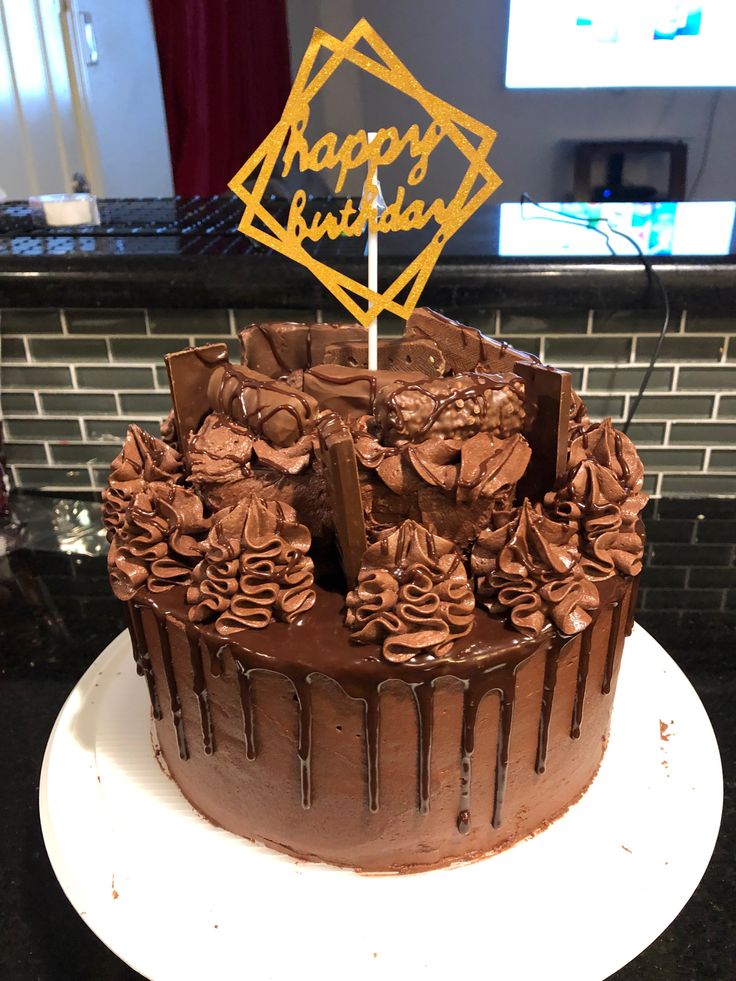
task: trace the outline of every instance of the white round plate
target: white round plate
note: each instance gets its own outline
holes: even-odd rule
[[[313,974],[323,981],[466,977],[471,979],[601,981],[636,956],[668,926],[697,887],[712,854],[720,822],[723,787],[719,753],[711,725],[694,689],[663,649],[638,625],[625,646],[609,747],[597,779],[579,803],[544,832],[482,862],[409,876],[363,876],[346,870],[296,861],[212,826],[190,807],[153,757],[146,686],[136,675],[127,634],[117,637],[86,672],[65,703],[49,739],[39,785],[41,824],[52,866],[69,899],[93,931],[125,962],[153,981],[288,979]]]

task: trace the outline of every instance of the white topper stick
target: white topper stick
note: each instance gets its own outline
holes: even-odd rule
[[[369,224],[368,237],[368,289],[376,293],[378,289],[378,251],[377,232],[372,230]],[[368,329],[368,369],[375,371],[378,367],[378,346],[377,321],[375,317],[370,323]],[[376,172],[374,172],[372,183],[376,190],[372,205],[374,214],[378,214],[383,203],[380,187]],[[373,142],[377,134],[373,131],[367,134],[369,143]]]

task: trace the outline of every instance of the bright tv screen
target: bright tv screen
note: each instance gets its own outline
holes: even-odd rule
[[[499,256],[576,256],[637,255],[635,241],[643,254],[653,256],[725,255],[730,253],[736,214],[736,202],[602,203],[546,203],[502,204],[500,209]]]
[[[510,0],[510,13],[505,84],[510,88],[736,87],[736,58],[733,53],[736,40],[736,0],[554,0]]]

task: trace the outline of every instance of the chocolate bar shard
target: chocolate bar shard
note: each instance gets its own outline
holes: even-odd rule
[[[428,308],[416,308],[408,319],[405,330],[405,338],[419,337],[432,340],[440,349],[445,356],[447,368],[456,374],[479,370],[492,373],[514,370],[514,365],[519,362],[534,364],[539,362],[535,356],[515,349],[505,342],[488,338],[478,330],[450,319]]]
[[[524,435],[532,449],[532,457],[525,473],[517,487],[517,500],[522,501],[526,497],[535,502],[543,499],[544,495],[559,485],[567,472],[569,418],[572,393],[570,373],[539,364],[516,363],[515,371],[524,381],[524,400],[527,419]]]
[[[243,365],[272,378],[280,378],[297,369],[305,369],[324,362],[326,346],[337,341],[360,341],[365,339],[365,330],[359,324],[310,324],[283,322],[251,324],[239,333]]]
[[[428,378],[440,377],[445,373],[446,363],[444,355],[432,340],[420,338],[402,338],[398,339],[378,339],[378,369],[395,372],[402,371],[417,371]],[[341,341],[327,345],[324,360],[326,364],[337,364],[349,367],[368,368],[368,344],[366,340],[360,341]]]
[[[378,391],[383,387],[394,382],[402,382],[406,384],[419,383],[427,380],[426,376],[413,371],[373,371],[333,364],[321,364],[303,372],[303,391],[317,401],[322,409],[328,409],[346,418],[357,418],[363,415],[372,413]]]
[[[284,383],[244,367],[227,364],[214,371],[210,378],[208,393],[209,405],[214,412],[222,413],[241,425],[245,425],[255,436],[265,438],[273,447],[287,447],[293,445],[307,432],[311,431],[319,411],[319,405],[310,396]]]
[[[317,423],[320,457],[325,470],[327,483],[333,507],[333,514],[337,541],[343,570],[347,584],[352,589],[355,585],[367,544],[366,531],[353,436],[343,418],[333,412],[324,415]]]
[[[229,362],[227,345],[221,343],[215,343],[188,349],[166,355],[165,360],[170,386],[174,417],[174,423],[179,447],[188,466],[187,446],[190,434],[198,429],[211,407],[207,392],[212,374]]]

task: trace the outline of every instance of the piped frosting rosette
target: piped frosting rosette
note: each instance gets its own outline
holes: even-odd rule
[[[129,600],[144,584],[150,592],[164,592],[175,586],[187,586],[191,581],[192,571],[202,557],[203,541],[211,522],[204,517],[202,502],[193,491],[178,484],[154,482],[136,494],[126,509],[123,523],[114,536],[108,555],[108,566],[113,592],[120,600]]]
[[[639,514],[647,502],[647,496],[641,492],[643,480],[643,467],[633,444],[626,435],[615,430],[609,418],[600,423],[586,428],[571,442],[566,483],[557,493],[548,495],[544,502],[553,516],[570,525],[576,531],[576,541],[581,553],[581,565],[586,575],[593,580],[605,579],[616,573],[634,576],[641,572],[644,547],[642,534],[638,528]]]
[[[128,507],[136,495],[146,489],[149,484],[179,482],[183,470],[181,456],[173,447],[149,434],[133,423],[128,429],[123,447],[112,463],[107,487],[102,492],[103,505],[102,510],[103,522],[108,530],[108,539],[123,526]]]
[[[515,628],[527,636],[537,636],[551,622],[562,634],[573,635],[585,629],[591,622],[591,615],[599,606],[599,592],[586,577],[580,565],[580,556],[574,542],[574,531],[546,517],[539,505],[533,506],[526,498],[521,506],[509,514],[496,516],[501,526],[483,531],[472,549],[471,568],[475,576],[478,601],[492,613],[508,612]]]
[[[463,563],[453,543],[433,534],[412,520],[407,520],[398,529],[372,545],[366,551],[355,589],[348,594],[346,624],[353,632],[352,638],[356,643],[382,645],[383,657],[392,662],[404,662],[422,653],[440,657],[449,653],[454,642],[469,632],[473,622],[475,600]]]
[[[313,562],[307,553],[312,543],[308,528],[298,523],[295,511],[286,504],[253,498],[217,513],[205,544],[204,557],[195,570],[192,583],[185,598],[190,607],[188,615],[193,622],[212,623],[216,631],[225,636],[247,628],[264,628],[275,619],[291,623],[312,607],[315,601]]]

